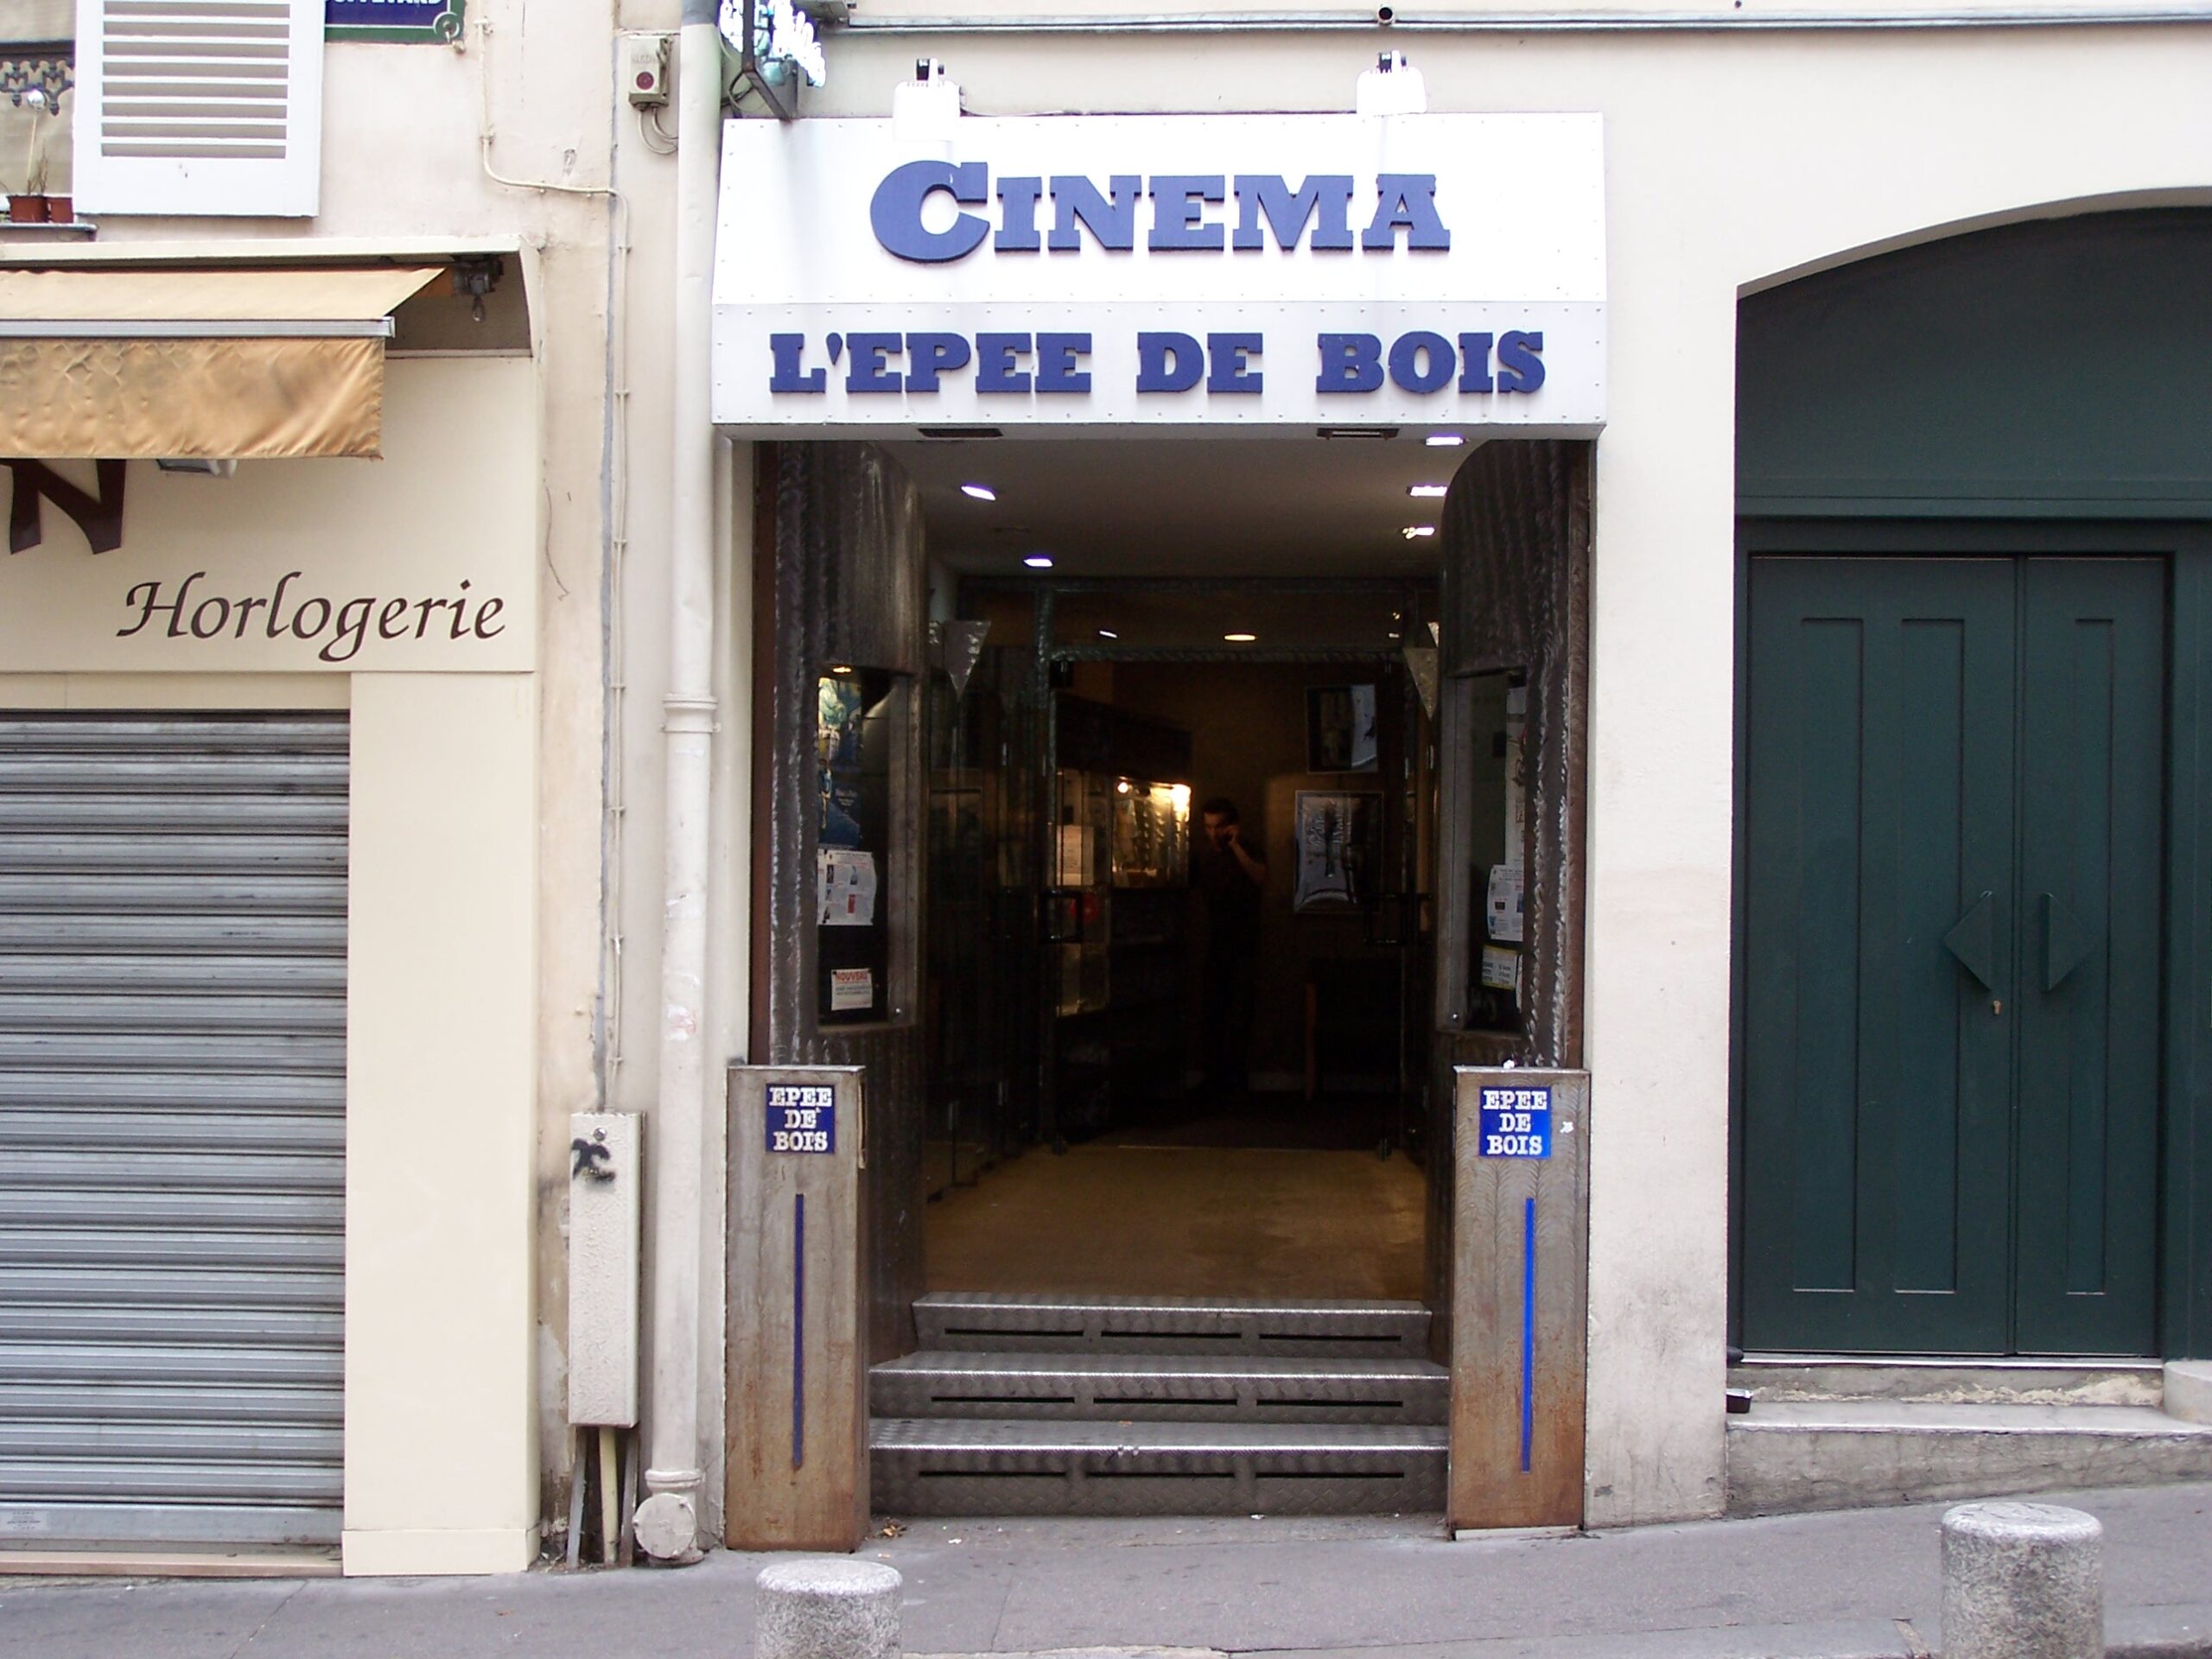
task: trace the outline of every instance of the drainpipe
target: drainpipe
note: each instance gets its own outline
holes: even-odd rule
[[[670,545],[670,626],[664,721],[666,797],[658,1091],[647,1152],[656,1173],[652,1190],[652,1382],[645,1483],[649,1495],[636,1516],[636,1538],[652,1556],[671,1562],[698,1560],[703,1484],[699,1388],[702,1317],[701,1250],[706,1091],[711,1082],[703,1051],[710,828],[714,645],[713,431],[709,404],[712,284],[721,118],[721,47],[715,0],[683,0],[675,91],[677,104]]]

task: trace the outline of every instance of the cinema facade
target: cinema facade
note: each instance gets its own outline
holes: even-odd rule
[[[1521,1469],[1548,1431],[1573,1440],[1577,1478],[1543,1516],[1599,1526],[2203,1471],[2187,1363],[2212,1344],[2202,910],[2195,702],[2212,493],[2204,324],[2185,275],[2212,249],[2212,149],[2190,111],[2212,31],[2193,19],[1821,14],[1463,16],[1379,29],[1329,18],[860,16],[828,35],[830,76],[791,124],[735,124],[722,158],[711,408],[753,510],[725,530],[741,600],[723,708],[751,703],[752,887],[728,918],[754,940],[747,991],[707,994],[754,1060],[867,1066],[871,1158],[861,1315],[877,1366],[872,1471],[880,1506],[1068,1510],[1199,1504],[1211,1471],[1160,1450],[1149,1498],[1122,1497],[1035,1398],[1087,1368],[992,1357],[1116,1302],[1014,1281],[1107,1243],[1071,1217],[1009,1244],[1005,1274],[957,1241],[962,1143],[975,1141],[979,1192],[1086,1134],[1144,1139],[1139,999],[1073,988],[1096,951],[1117,987],[1142,978],[1142,881],[1080,866],[1078,777],[1137,794],[1240,774],[1211,721],[1255,647],[1310,683],[1376,678],[1385,706],[1381,898],[1411,917],[1332,944],[1285,893],[1259,976],[1303,971],[1325,1097],[1330,999],[1395,952],[1400,1147],[1418,1164],[1428,1357],[1453,1366],[1452,1414],[1521,1413]],[[1462,1240],[1497,1226],[1452,1173],[1453,1065],[1587,1069],[1586,1372],[1563,1407],[1537,1366],[1491,1399],[1465,1381]],[[863,827],[880,953],[807,912],[842,781],[814,767],[814,689],[845,681],[884,734],[893,810]],[[1044,924],[1046,1018],[945,936],[996,922],[975,893],[1024,879]],[[1367,487],[1396,500],[1449,488],[1411,566],[1389,522],[1266,562],[1284,501],[1316,518]],[[1035,841],[1008,792],[1051,821],[1027,878],[962,864],[946,829]],[[1036,1330],[979,1339],[972,1300],[1029,1291]],[[726,1382],[734,1458],[758,1380],[733,1344]],[[982,753],[1019,754],[1028,696],[1059,722],[1011,775]],[[1322,1273],[1247,1289],[1325,1313]],[[1305,760],[1243,784],[1287,814]],[[2130,86],[2124,124],[2050,87]],[[1270,818],[1250,839],[1296,861],[1306,824]],[[1237,1477],[1267,1491],[1268,1436],[1255,1432]],[[1160,1297],[1167,1279],[1134,1269],[1106,1291]],[[1186,758],[1144,748],[1160,724],[1189,735]],[[1183,1360],[1221,1333],[1147,1338]],[[1526,912],[1497,923],[1500,868]],[[1262,712],[1226,747],[1274,742]],[[1441,696],[1415,696],[1432,642]]]
[[[822,28],[828,75],[780,121],[755,90],[664,151],[608,88],[604,19],[514,67],[521,8],[494,0],[493,50],[334,45],[327,206],[289,235],[113,216],[86,247],[10,242],[5,271],[149,274],[167,292],[13,295],[12,323],[193,324],[249,363],[273,340],[389,353],[317,448],[284,429],[49,435],[32,455],[39,533],[0,569],[0,1550],[46,1571],[62,1554],[230,1554],[276,1571],[510,1572],[568,1546],[581,1448],[618,1447],[652,1554],[761,1541],[762,1494],[812,1468],[853,1514],[1384,1509],[1408,1526],[1614,1525],[2208,1474],[2192,1367],[2212,1352],[2212,855],[2202,691],[2212,680],[2211,22],[2198,7],[1475,6],[1383,25],[1363,12],[942,13],[893,0]],[[1246,1077],[1207,1075],[1206,918],[1187,889],[1210,798],[1233,797],[1263,865]],[[644,1224],[608,1302],[572,1302],[575,1224],[594,1192],[575,1112],[638,1120]],[[775,1157],[855,1160],[850,1259],[779,1268],[753,1181]],[[730,1065],[858,1066],[865,1112],[777,1149]],[[1568,1073],[1513,1090],[1496,1165],[1459,1134],[1457,1067]],[[831,1368],[773,1373],[791,1308],[850,1331]],[[1464,1427],[1495,1430],[1503,1476],[1487,1497],[1445,1486]],[[497,139],[388,112],[477,109],[493,67]],[[1568,1189],[1560,1224],[1522,1206],[1536,1162]],[[669,0],[622,11],[651,34],[699,21]]]

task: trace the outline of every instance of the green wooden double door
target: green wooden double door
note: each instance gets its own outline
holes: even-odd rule
[[[1743,893],[1740,1306],[1743,1344],[1754,1351],[2135,1356],[2154,1351],[2165,674],[2164,566],[2150,558],[1759,557],[1750,566]]]

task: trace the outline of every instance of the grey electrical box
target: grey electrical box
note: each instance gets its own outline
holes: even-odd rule
[[[569,1421],[578,1426],[629,1427],[639,1421],[641,1174],[640,1118],[632,1113],[573,1113],[569,1154],[568,1383]]]
[[[630,104],[639,110],[664,107],[670,101],[668,85],[671,40],[664,34],[632,34],[622,37],[623,88]]]

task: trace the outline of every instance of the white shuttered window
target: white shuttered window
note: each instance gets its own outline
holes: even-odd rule
[[[76,203],[86,213],[307,217],[317,212],[320,179],[324,0],[77,0],[74,178]]]

